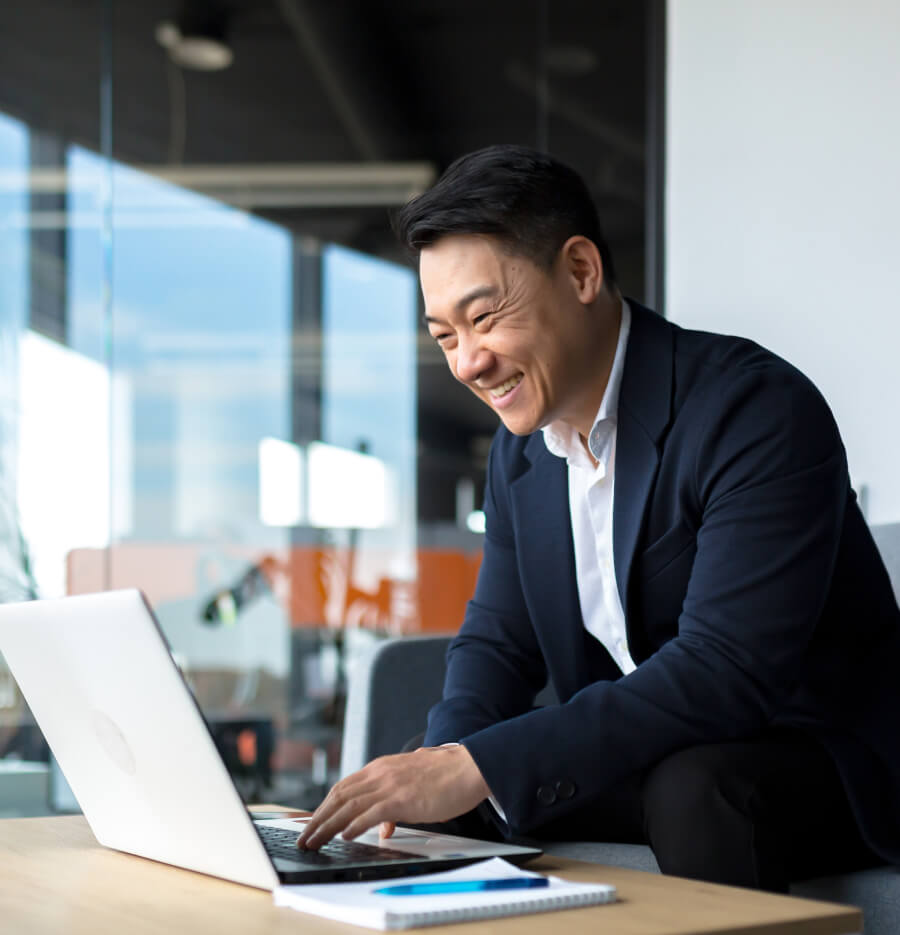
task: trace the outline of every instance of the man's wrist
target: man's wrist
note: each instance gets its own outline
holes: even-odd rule
[[[484,798],[494,810],[497,815],[504,823],[508,824],[508,822],[505,811],[491,791],[482,775],[482,779],[486,793]],[[458,747],[463,745],[456,742],[449,742],[441,745],[443,747]],[[466,749],[474,764],[474,758],[471,757],[471,753]],[[475,764],[476,769],[479,767]],[[479,769],[479,776],[481,774]]]
[[[483,799],[493,800],[493,795],[474,759],[466,747],[458,742],[446,742],[440,745],[440,749],[447,748],[460,748],[465,751],[469,761],[476,772],[483,787],[484,793]]]

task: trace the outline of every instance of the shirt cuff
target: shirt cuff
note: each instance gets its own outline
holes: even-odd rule
[[[494,809],[503,822],[508,825],[508,821],[503,809],[495,797],[492,794],[487,800]]]

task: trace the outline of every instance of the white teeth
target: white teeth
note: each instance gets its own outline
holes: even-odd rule
[[[500,398],[504,396],[517,386],[521,381],[523,377],[523,374],[519,374],[514,377],[506,381],[502,384],[494,388],[490,392],[494,398]]]

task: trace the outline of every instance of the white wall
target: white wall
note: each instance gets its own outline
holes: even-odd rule
[[[868,485],[868,517],[871,522],[900,521],[900,155],[900,2],[885,0],[668,0],[666,227],[666,289],[668,317],[680,324],[751,337],[790,360],[813,379],[832,406],[843,434],[854,482]]]

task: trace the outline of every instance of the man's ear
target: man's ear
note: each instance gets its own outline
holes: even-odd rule
[[[569,279],[579,300],[584,304],[592,303],[603,288],[604,278],[603,264],[597,246],[589,239],[579,234],[568,239],[561,249],[560,257],[564,273]]]

